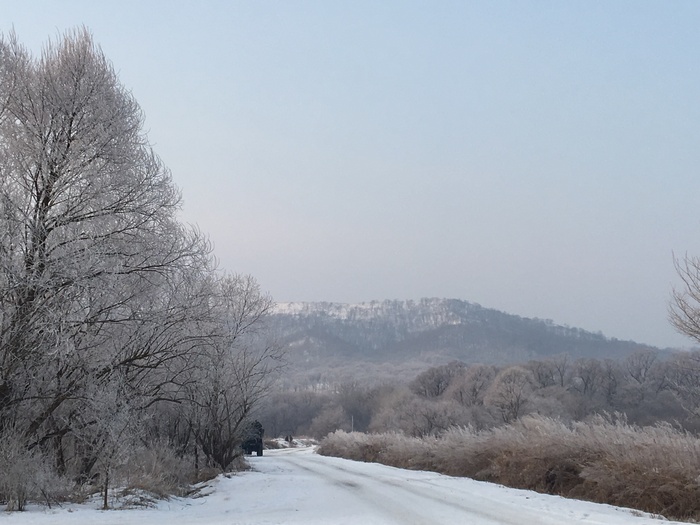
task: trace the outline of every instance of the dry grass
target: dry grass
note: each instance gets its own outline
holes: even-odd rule
[[[22,511],[29,501],[40,501],[50,506],[55,502],[65,499],[70,493],[70,487],[65,481],[51,471],[48,465],[47,459],[36,450],[29,450],[26,446],[24,437],[21,431],[10,426],[0,427],[0,506],[4,506],[6,511]]]
[[[627,424],[625,420],[607,416],[568,425],[557,420],[531,415],[504,427],[481,431],[468,428],[453,428],[438,438],[411,438],[398,434],[367,434],[337,432],[328,436],[318,448],[321,454],[382,463],[403,468],[431,470],[457,476],[465,476],[519,488],[629,507],[679,520],[700,520],[700,439],[669,425],[642,428]]]
[[[173,495],[180,496],[186,493],[191,483],[198,480],[193,479],[193,469],[188,458],[181,457],[165,442],[156,442],[147,447],[140,447],[134,450],[126,462],[118,467],[114,473],[115,482],[122,485],[127,489],[149,494],[156,499],[166,499]]]

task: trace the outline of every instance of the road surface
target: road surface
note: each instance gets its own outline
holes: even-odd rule
[[[448,524],[493,525],[561,525],[581,523],[592,524],[659,524],[658,520],[629,510],[507,488],[463,478],[455,478],[427,472],[416,472],[379,465],[318,456],[310,450],[289,449],[271,452],[261,458],[253,457],[251,462],[255,470],[276,486],[282,494],[272,497],[279,506],[276,513],[270,506],[265,510],[275,517],[269,522],[263,519],[249,523],[297,523],[382,525],[386,524],[417,525]],[[274,521],[282,518],[277,512],[286,512],[288,521]]]

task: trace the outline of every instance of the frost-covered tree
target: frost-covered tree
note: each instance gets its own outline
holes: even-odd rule
[[[572,388],[583,396],[591,398],[598,394],[604,383],[605,374],[604,369],[600,362],[595,359],[589,359],[583,358],[577,360],[574,364],[572,382]]]
[[[27,449],[51,454],[56,472],[87,480],[98,468],[106,479],[122,445],[134,439],[132,427],[148,414],[147,432],[177,442],[183,430],[163,406],[202,407],[209,386],[225,381],[229,407],[199,426],[216,437],[229,424],[239,427],[264,389],[274,347],[262,343],[261,321],[272,303],[251,278],[223,277],[215,270],[209,242],[200,232],[176,220],[181,198],[169,172],[151,148],[144,131],[142,111],[131,93],[120,83],[114,70],[86,29],[78,29],[49,43],[38,58],[32,55],[11,36],[0,40],[0,426],[23,436]],[[179,428],[179,437],[170,435],[165,429]]]
[[[700,343],[700,258],[687,255],[681,260],[675,259],[676,270],[682,281],[682,286],[673,290],[673,296],[669,308],[669,318],[674,327],[681,333]]]
[[[466,367],[462,362],[453,362],[449,364],[430,368],[424,372],[421,373],[411,382],[410,387],[413,392],[425,398],[436,398],[441,396],[447,390],[454,378],[463,373]]]
[[[186,231],[174,218],[181,199],[167,171],[144,138],[142,113],[130,93],[118,82],[114,70],[84,29],[48,45],[39,59],[32,58],[17,42],[2,42],[3,111],[0,117],[0,229],[3,233],[0,272],[2,318],[0,328],[0,408],[7,408],[30,398],[47,400],[30,426],[33,432],[73,393],[86,367],[102,369],[98,379],[118,365],[144,365],[158,349],[138,343],[138,351],[132,351],[134,329],[164,306],[157,301],[168,295],[169,282],[181,267],[190,266],[206,254],[206,243],[195,233]],[[45,391],[26,390],[23,376],[40,374]]]
[[[212,298],[221,321],[216,335],[197,357],[197,365],[192,370],[192,378],[187,388],[189,395],[189,407],[185,413],[189,426],[197,444],[211,464],[225,470],[242,452],[239,445],[246,439],[251,416],[269,391],[271,374],[280,367],[281,353],[279,347],[264,330],[264,321],[272,307],[272,299],[262,292],[256,282],[251,276],[226,275],[217,282],[217,293]]]
[[[496,374],[496,369],[492,366],[477,364],[462,369],[450,385],[446,393],[450,397],[463,406],[476,406],[483,405],[484,396],[489,386],[492,382]]]
[[[667,372],[667,380],[669,385],[669,389],[674,393],[685,411],[694,418],[700,418],[700,352],[696,351],[674,355],[670,361]]]
[[[676,330],[695,341],[700,343],[700,258],[686,254],[683,258],[675,260],[676,270],[683,284],[678,288],[674,289],[669,308],[669,319]],[[684,409],[694,418],[700,417],[700,357],[696,351],[685,355],[674,356],[668,368],[667,384],[682,404]]]
[[[499,411],[504,422],[509,423],[514,421],[523,414],[524,409],[530,398],[533,384],[533,377],[531,372],[520,366],[511,366],[500,371],[497,375],[487,391],[485,398],[485,403],[496,407]]]

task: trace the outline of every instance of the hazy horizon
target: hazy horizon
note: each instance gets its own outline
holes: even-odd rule
[[[222,269],[254,275],[277,301],[323,301],[347,303],[430,297],[459,299],[524,317],[534,317],[655,346],[691,346],[693,342],[675,332],[667,321],[667,307],[676,278],[673,256],[700,255],[700,176],[700,132],[699,3],[688,1],[552,2],[221,2],[0,0],[3,34],[15,31],[19,41],[36,53],[48,39],[77,26],[86,25],[144,111],[149,139],[183,192],[182,218],[210,235]]]

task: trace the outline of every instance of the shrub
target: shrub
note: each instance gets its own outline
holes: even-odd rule
[[[0,429],[0,500],[5,503],[7,511],[22,511],[29,500],[43,500],[49,505],[54,501],[65,499],[68,493],[68,484],[51,471],[47,466],[47,462],[36,449],[29,450],[21,431],[11,426]]]
[[[195,481],[193,467],[189,461],[178,455],[167,442],[155,442],[146,447],[140,447],[130,455],[128,461],[117,469],[116,475],[118,479],[117,483],[122,482],[129,489],[137,489],[145,491],[159,498],[166,498],[172,495],[182,495],[187,491],[189,484]]]

